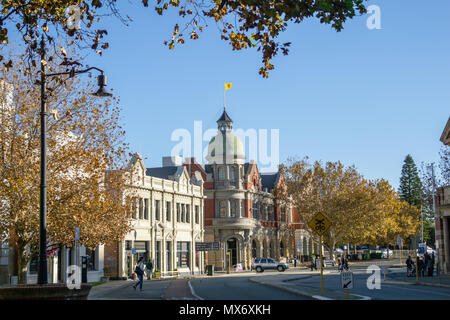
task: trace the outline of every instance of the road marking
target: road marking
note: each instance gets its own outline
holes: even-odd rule
[[[314,296],[311,296],[314,298],[320,300],[334,300],[334,299],[322,296],[317,296],[318,295]]]
[[[191,280],[189,280],[188,283],[191,293],[193,296],[200,300],[204,300],[203,298],[197,295],[196,294],[191,284]]]
[[[355,294],[350,294],[354,296],[361,297],[362,299],[363,300],[372,300],[372,298],[371,297]]]

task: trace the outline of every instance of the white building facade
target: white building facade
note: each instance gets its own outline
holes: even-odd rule
[[[131,277],[137,260],[142,256],[145,262],[151,260],[153,264],[153,271],[159,271],[162,277],[173,275],[175,272],[179,274],[198,274],[204,272],[204,253],[195,251],[195,242],[203,242],[203,214],[204,206],[203,183],[201,176],[190,178],[186,168],[181,162],[181,158],[163,158],[163,167],[155,168],[146,168],[141,156],[135,154],[131,164],[133,174],[132,187],[133,204],[131,209],[132,229],[121,242],[106,245],[105,252],[105,260],[106,274],[113,277],[124,278]]]

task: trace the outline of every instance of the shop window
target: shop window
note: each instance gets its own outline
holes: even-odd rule
[[[184,268],[189,268],[190,255],[189,254],[190,242],[177,242],[177,267]]]
[[[87,270],[90,271],[94,271],[98,269],[96,269],[95,256],[96,250],[92,250],[88,248],[86,248],[87,266]]]
[[[39,257],[37,253],[35,256],[34,254],[30,261],[29,268],[29,272],[30,274],[34,274],[38,273],[38,265]]]

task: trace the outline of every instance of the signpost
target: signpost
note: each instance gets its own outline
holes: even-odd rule
[[[353,289],[353,285],[354,281],[353,280],[353,273],[349,271],[345,272],[341,272],[341,287],[346,290],[346,297],[349,298],[349,289]]]
[[[329,219],[324,215],[318,212],[308,224],[312,230],[313,231],[319,236],[320,259],[321,281],[321,293],[323,294],[324,290],[323,277],[323,264],[322,243],[322,237],[325,232],[327,232],[331,225],[331,223]]]
[[[427,250],[427,248],[426,243],[419,243],[418,248],[418,254],[421,255],[425,254]]]
[[[220,247],[220,243],[218,242],[197,242],[196,241],[195,246],[196,251],[218,251]]]

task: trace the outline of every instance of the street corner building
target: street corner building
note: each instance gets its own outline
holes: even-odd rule
[[[439,267],[441,271],[448,274],[450,271],[450,186],[445,186],[437,189],[436,204],[436,213],[435,220],[436,232],[436,247],[438,250]],[[443,144],[450,146],[450,116],[449,118],[440,139]]]
[[[219,250],[206,252],[206,265],[213,265],[216,270],[222,271],[234,268],[239,264],[245,269],[251,269],[252,258],[259,257],[270,257],[282,261],[301,256],[304,261],[314,252],[318,252],[318,247],[305,229],[305,226],[297,209],[291,205],[278,202],[272,194],[274,188],[283,184],[283,178],[278,172],[272,173],[260,173],[257,164],[253,161],[246,163],[245,148],[239,138],[233,134],[233,121],[224,109],[223,113],[217,122],[218,126],[218,134],[209,141],[206,165],[197,164],[194,158],[187,158],[185,164],[191,177],[199,174],[204,182],[203,186],[205,198],[204,225],[204,242],[219,242]]]
[[[106,271],[106,275],[116,278],[131,278],[136,262],[142,256],[145,262],[151,260],[153,264],[153,271],[158,273],[161,277],[177,275],[203,273],[204,252],[195,252],[195,242],[203,242],[203,180],[197,175],[190,177],[180,157],[163,157],[163,166],[156,168],[146,168],[141,156],[136,153],[131,160],[130,167],[132,176],[130,189],[134,189],[131,210],[132,230],[124,237],[123,241],[105,244],[104,258]]]

